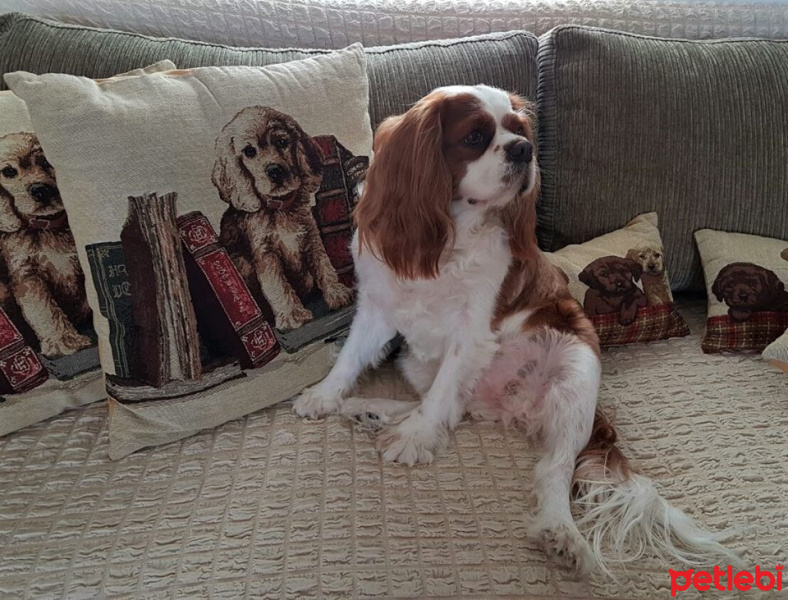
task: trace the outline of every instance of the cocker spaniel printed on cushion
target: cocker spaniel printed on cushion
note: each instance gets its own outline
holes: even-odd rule
[[[664,256],[661,248],[655,248],[648,246],[639,247],[628,250],[626,258],[632,260],[640,265],[642,269],[641,282],[649,306],[672,303],[672,299],[669,286],[664,267]]]
[[[312,319],[313,315],[302,303],[317,287],[331,310],[347,306],[352,300],[352,292],[340,282],[327,254],[311,210],[310,197],[320,186],[322,173],[322,156],[317,145],[290,116],[267,107],[253,106],[241,110],[223,129],[216,142],[216,159],[212,179],[222,199],[230,205],[221,219],[220,241],[227,249],[253,293],[262,292],[272,308],[277,328],[284,330],[297,328]]]
[[[79,326],[90,323],[91,315],[84,288],[84,276],[78,260],[74,239],[70,230],[56,181],[54,169],[46,159],[36,136],[31,133],[13,133],[0,137],[0,254],[7,270],[7,278],[4,282],[39,341],[42,354],[51,357],[68,355],[93,345],[90,338],[77,332]]]
[[[580,281],[588,286],[584,299],[584,308],[587,314],[592,317],[597,315],[618,314],[618,322],[623,326],[628,326],[636,320],[639,308],[647,306],[646,296],[636,284],[642,274],[642,268],[640,264],[630,259],[613,256],[606,256],[592,261],[579,275]]]
[[[718,274],[712,286],[712,292],[716,297],[718,301],[724,301],[729,308],[728,314],[732,321],[740,322],[748,320],[754,312],[771,311],[781,312],[788,311],[788,294],[783,283],[773,271],[752,263],[744,262],[737,262],[726,265]]]

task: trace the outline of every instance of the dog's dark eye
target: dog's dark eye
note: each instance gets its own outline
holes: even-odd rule
[[[658,259],[662,257],[661,253],[655,253],[654,255],[655,259]]]
[[[5,166],[0,172],[5,178],[10,179],[15,178],[18,173],[16,169],[10,166]]]
[[[520,136],[525,137],[525,132],[524,127],[520,126],[513,132],[517,135]]]
[[[463,141],[466,145],[473,146],[478,146],[484,141],[484,137],[482,133],[478,131],[473,131],[466,136]]]
[[[250,158],[254,158],[257,154],[257,149],[250,145],[248,145],[243,149],[243,153],[246,157]]]
[[[274,140],[274,144],[276,148],[282,149],[286,148],[289,144],[289,139],[287,138],[282,137]]]

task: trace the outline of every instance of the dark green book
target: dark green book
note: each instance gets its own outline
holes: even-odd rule
[[[133,360],[135,345],[135,328],[132,310],[132,299],[129,279],[122,245],[119,241],[99,243],[86,246],[86,251],[91,270],[92,278],[98,297],[100,313],[108,320],[110,329],[109,340],[112,350],[115,372],[118,377],[131,378],[133,371]]]

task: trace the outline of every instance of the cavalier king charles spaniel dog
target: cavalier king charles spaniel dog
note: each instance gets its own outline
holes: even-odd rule
[[[551,554],[584,573],[598,567],[609,573],[606,562],[629,562],[650,549],[670,563],[712,564],[715,557],[735,558],[717,542],[720,536],[707,533],[659,496],[652,481],[631,471],[616,443],[616,430],[596,406],[601,371],[599,342],[594,327],[569,292],[566,279],[539,251],[535,237],[536,205],[539,177],[529,105],[520,97],[486,86],[437,88],[402,115],[389,118],[380,125],[375,138],[375,158],[368,171],[355,217],[357,230],[353,245],[358,281],[358,307],[349,336],[329,376],[296,399],[294,412],[311,419],[339,413],[378,429],[377,446],[383,460],[411,465],[430,462],[465,414],[517,427],[536,440],[543,453],[533,475],[538,507],[530,534]],[[364,370],[377,364],[397,332],[408,342],[400,367],[421,398],[420,402],[352,398],[353,387]],[[572,518],[572,501],[579,517]]]

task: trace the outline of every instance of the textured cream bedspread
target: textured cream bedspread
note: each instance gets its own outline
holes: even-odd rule
[[[534,456],[519,435],[485,424],[464,422],[434,465],[411,469],[381,464],[367,436],[335,418],[316,423],[297,422],[285,404],[174,444],[141,452],[117,463],[108,462],[105,407],[98,404],[0,439],[0,598],[294,598],[549,598],[668,598],[668,570],[647,560],[613,582],[596,578],[584,582],[550,563],[526,538]],[[733,545],[766,568],[788,560],[788,379],[755,357],[705,356],[700,351],[704,306],[696,303],[681,307],[694,333],[690,338],[606,351],[601,402],[616,409],[625,450],[639,469],[659,482],[668,498],[712,528],[746,524],[751,528]]]

